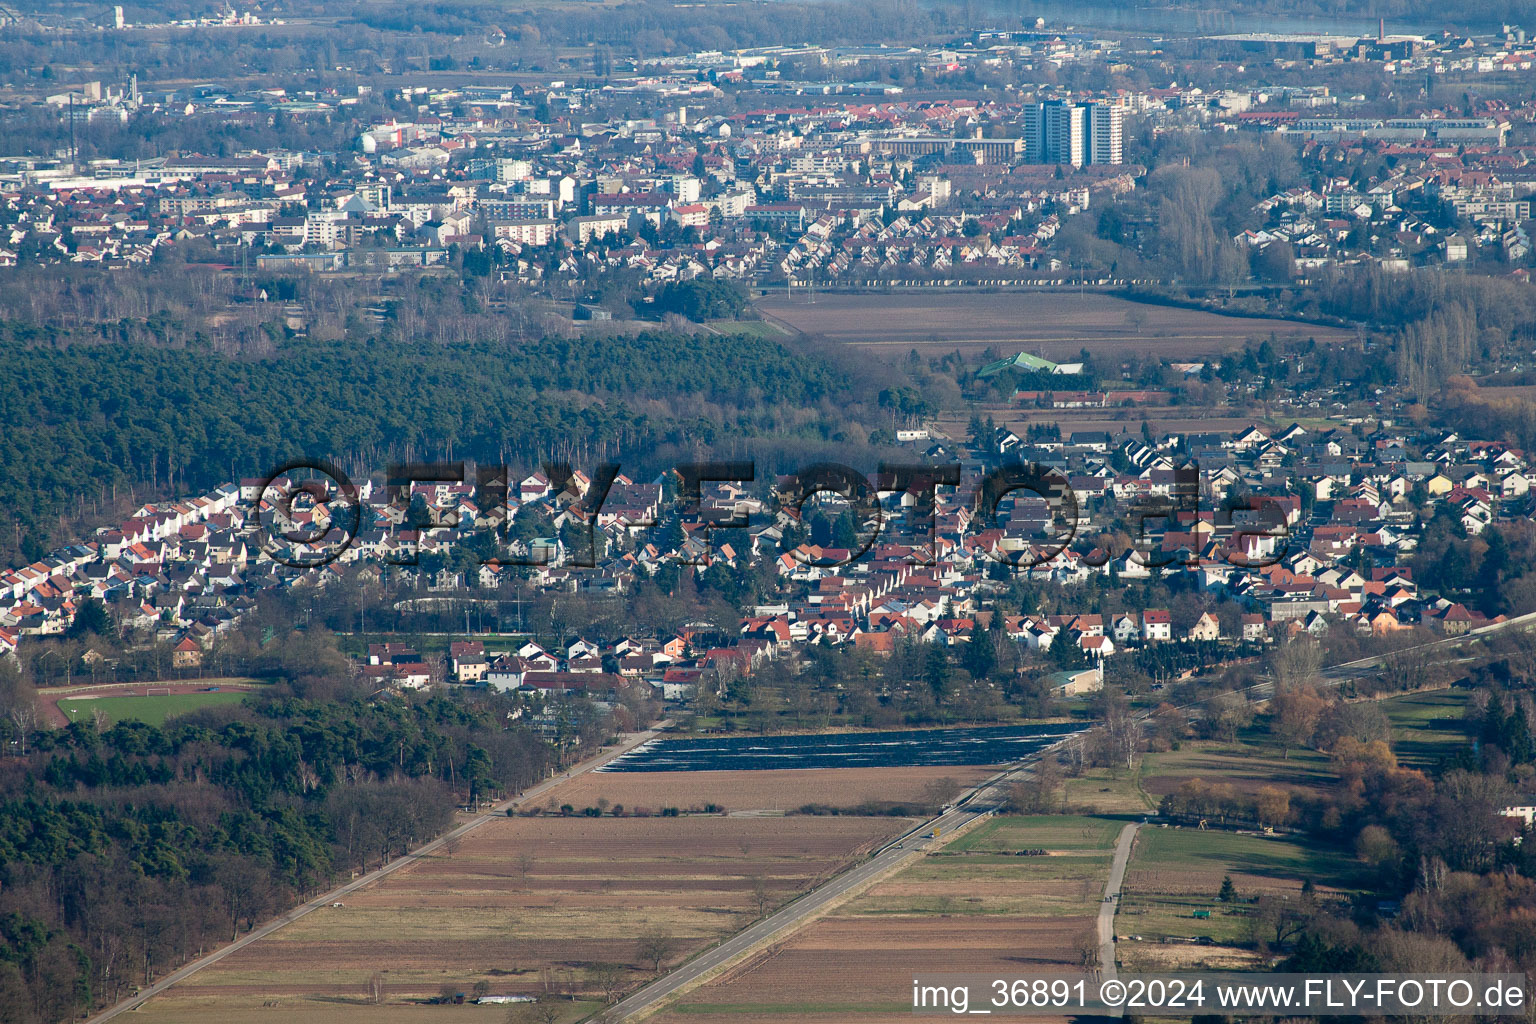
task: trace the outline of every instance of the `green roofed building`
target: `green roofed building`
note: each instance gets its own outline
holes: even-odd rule
[[[1015,355],[989,364],[976,371],[979,378],[987,378],[1010,369],[1038,372],[1053,373],[1059,372],[1058,364],[1037,356],[1021,351]]]

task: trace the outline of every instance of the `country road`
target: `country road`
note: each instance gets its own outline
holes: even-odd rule
[[[449,841],[464,836],[494,819],[506,816],[507,810],[534,799],[570,779],[589,772],[635,747],[656,737],[671,721],[664,721],[645,731],[628,735],[620,744],[497,805],[456,828],[379,868],[309,901],[257,927],[247,934],[203,957],[193,961],[89,1019],[85,1024],[102,1024],[125,1012],[138,1009],[150,999],[254,942],[271,934],[316,910],[341,901],[347,896],[433,854]]]
[[[1409,654],[1441,650],[1450,652],[1506,630],[1522,628],[1536,628],[1536,613],[1528,613],[1471,630],[1463,635],[1448,637],[1378,655],[1371,656],[1320,668],[1318,675],[1326,683],[1336,685],[1366,676],[1387,665],[1391,659]],[[1176,710],[1184,711],[1192,709],[1228,693],[1236,693],[1253,702],[1265,700],[1273,694],[1273,681],[1264,681],[1241,689],[1209,694],[1196,700],[1176,706]],[[1141,717],[1148,718],[1152,712],[1149,708]],[[1456,661],[1462,662],[1474,659],[1463,658]]]
[[[674,995],[782,932],[797,929],[833,903],[898,866],[904,860],[927,849],[934,841],[934,829],[938,829],[940,838],[998,811],[1007,803],[1007,787],[1019,771],[1059,744],[1038,753],[989,777],[939,814],[879,850],[868,860],[804,894],[782,908],[646,986],[598,1015],[596,1019],[612,1024],[646,1014]]]
[[[1114,922],[1120,900],[1120,894],[1136,834],[1140,826],[1136,823],[1127,823],[1119,834],[1098,916],[1097,929],[1100,951],[1099,956],[1102,980],[1113,979],[1117,974]]]
[[[649,1012],[668,998],[778,934],[801,925],[833,903],[931,845],[934,827],[946,835],[998,810],[1006,803],[1006,785],[1017,773],[1059,744],[1055,744],[987,779],[940,814],[878,851],[867,861],[839,875],[636,992],[600,1015],[611,1024]],[[102,1024],[144,1003],[220,960],[318,909],[332,904],[439,850],[448,841],[463,836],[522,803],[534,800],[567,780],[593,770],[640,745],[658,737],[667,722],[627,737],[621,744],[498,805],[436,839],[378,869],[307,902],[262,925],[233,942],[185,966],[89,1019],[85,1024]],[[1335,684],[1376,671],[1396,654],[1440,649],[1453,650],[1501,630],[1536,625],[1536,612],[1471,631],[1467,634],[1325,668],[1320,675]],[[1137,826],[1131,823],[1121,831],[1096,928],[1105,978],[1115,972],[1113,921]],[[1263,697],[1273,686],[1265,681],[1242,691],[1250,700]],[[1180,707],[1186,710],[1204,702],[1208,697]]]
[[[879,851],[872,859],[805,894],[777,912],[651,983],[596,1017],[609,1024],[646,1014],[677,993],[776,935],[802,925],[830,903],[895,866],[900,859],[928,846],[935,825],[947,832],[993,812],[1006,803],[1005,783],[1016,773],[1052,749],[1054,745],[982,783],[950,809]],[[1127,824],[1119,835],[1097,923],[1103,978],[1116,976],[1113,926],[1121,889],[1139,824]],[[1475,630],[1464,636],[1452,637],[1405,649],[1415,651],[1444,648],[1450,650],[1505,629],[1536,625],[1536,612]],[[1364,658],[1322,669],[1321,676],[1334,683],[1360,677],[1381,667],[1391,654]],[[1242,691],[1251,700],[1272,688],[1272,683],[1261,683]],[[1209,697],[1181,706],[1184,711],[1205,702]]]

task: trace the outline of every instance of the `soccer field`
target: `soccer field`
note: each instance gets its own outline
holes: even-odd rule
[[[157,726],[163,725],[169,718],[206,707],[238,703],[249,694],[245,691],[213,691],[164,695],[64,698],[57,705],[71,721],[89,719],[94,709],[100,709],[111,724],[123,720],[134,720]]]

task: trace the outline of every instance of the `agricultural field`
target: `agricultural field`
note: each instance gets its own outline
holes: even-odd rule
[[[593,965],[616,964],[612,984],[630,988],[650,976],[653,964],[641,962],[637,939],[648,932],[662,932],[672,944],[663,962],[673,964],[749,924],[759,913],[759,893],[774,906],[841,870],[912,824],[907,818],[685,816],[684,817],[546,817],[497,819],[469,835],[452,852],[429,858],[349,897],[343,907],[322,909],[232,955],[147,1005],[137,1016],[145,1024],[272,1019],[275,1004],[285,1024],[505,1020],[507,1007],[439,1007],[425,1005],[446,984],[469,993],[482,980],[494,995],[534,995],[560,1007],[562,1021],[590,1014],[603,984]],[[374,971],[382,973],[383,1006],[368,1004],[364,991]]]
[[[1273,787],[1294,793],[1316,789],[1331,782],[1334,776],[1327,755],[1311,750],[1293,749],[1287,754],[1277,745],[1268,744],[1267,737],[1255,737],[1251,740],[1231,744],[1208,741],[1185,741],[1179,750],[1148,754],[1141,765],[1139,781],[1142,788],[1155,803],[1185,782],[1194,779],[1231,785],[1236,792],[1252,794],[1265,787]]]
[[[238,1002],[216,997],[185,999],[157,1000],[153,1007],[133,1016],[161,1024],[273,1024],[274,1020],[281,1021],[345,1022],[352,1021],[369,1024],[421,1024],[424,1020],[440,1024],[506,1024],[509,1012],[507,1005],[451,1005],[393,1004],[371,1005],[364,1002],[361,984],[355,996],[341,996],[315,1004],[314,1010],[298,1009],[291,1000],[242,1000]],[[573,1001],[561,1007],[565,1012],[562,1019],[572,1021],[598,1007],[593,1001]]]
[[[687,810],[711,804],[726,811],[789,811],[811,803],[850,809],[871,801],[892,802],[921,802],[934,786],[950,780],[967,789],[994,773],[995,769],[971,767],[879,768],[792,769],[755,771],[653,772],[591,772],[560,787],[555,808],[566,802],[578,811],[606,800],[606,806],[643,807],[656,811],[667,806]]]
[[[1310,879],[1320,900],[1342,900],[1349,889],[1363,882],[1358,864],[1348,852],[1321,846],[1309,837],[1146,825],[1136,839],[1115,924],[1120,962],[1132,970],[1255,968],[1262,958],[1251,946],[1255,933],[1254,898],[1300,899],[1303,884]],[[1293,797],[1317,794],[1334,779],[1328,756],[1312,750],[1283,751],[1265,736],[1253,735],[1232,743],[1187,740],[1178,750],[1147,754],[1134,781],[1152,804],[1191,779],[1230,786],[1237,792],[1251,795],[1268,786],[1286,791]],[[1223,877],[1231,876],[1241,902],[1232,907],[1217,899]]]
[[[1241,348],[1251,339],[1316,339],[1320,342],[1351,342],[1351,332],[1284,320],[1225,316],[1205,311],[1138,303],[1102,293],[1061,291],[949,292],[939,291],[885,294],[821,294],[812,303],[797,295],[792,301],[776,292],[755,301],[761,312],[799,331],[897,358],[915,349],[927,356],[959,351],[970,356],[989,346],[1005,353],[1023,349],[1060,362],[1083,350],[1108,357],[1133,353],[1188,360]]]
[[[1536,384],[1503,384],[1495,377],[1490,379],[1478,379],[1477,384],[1477,394],[1480,399],[1493,402],[1501,402],[1513,400],[1527,402],[1536,401]]]
[[[1157,801],[1143,789],[1141,775],[1120,771],[1112,771],[1103,767],[1086,769],[1080,775],[1063,779],[1063,804],[1081,813],[1120,815],[1139,815],[1156,811]]]
[[[58,700],[57,707],[68,721],[90,721],[98,709],[110,724],[123,720],[133,720],[156,726],[163,726],[170,718],[203,708],[240,703],[249,693],[239,690],[206,691],[143,695],[65,697]]]
[[[1311,880],[1318,900],[1340,900],[1363,880],[1360,865],[1346,852],[1317,845],[1300,836],[1267,836],[1254,833],[1146,826],[1138,834],[1114,928],[1122,938],[1119,948],[1120,962],[1135,970],[1251,966],[1259,955],[1233,947],[1249,943],[1254,935],[1254,898],[1281,897],[1288,901],[1302,899],[1303,885]],[[1223,877],[1232,877],[1238,902],[1229,906],[1217,898]]]
[[[1472,738],[1462,717],[1472,691],[1445,689],[1395,697],[1383,700],[1380,705],[1391,723],[1393,730],[1392,745],[1400,763],[1406,767],[1421,768],[1433,767],[1441,761],[1470,746]]]
[[[738,965],[661,1012],[656,1019],[672,1024],[749,1020],[788,1020],[829,1024],[858,1014],[873,1020],[910,1012],[910,986],[914,965],[928,971],[1016,972],[1081,965],[1085,936],[1091,936],[1120,822],[1103,818],[1064,816],[990,818],[873,886],[824,917]]]

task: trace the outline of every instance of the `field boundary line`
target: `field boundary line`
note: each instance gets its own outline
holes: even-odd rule
[[[923,855],[924,851],[915,848],[904,856],[894,861],[885,869],[854,886],[805,917],[789,921],[696,978],[692,979],[653,1004],[623,1018],[627,1021],[641,1021],[670,1006],[687,994],[714,981],[721,975],[741,966],[744,962],[791,937],[863,893],[870,887],[903,869]],[[600,1010],[593,1020],[603,1020]],[[694,956],[707,954],[707,948]],[[686,961],[677,967],[687,966]]]
[[[519,800],[543,795],[544,791],[558,788],[561,783],[576,778],[641,743],[660,735],[672,722],[668,718],[644,730],[626,735],[611,751],[601,752],[571,768],[567,773],[538,782],[521,793],[498,804],[374,870],[331,889],[278,915],[233,941],[166,974],[148,986],[90,1017],[85,1024],[103,1024],[125,1012],[139,1010],[151,1000],[200,971],[219,962],[230,955],[294,922],[355,892],[372,887],[393,873],[418,862],[438,851],[451,839],[462,837],[493,820],[507,817],[507,811],[517,805]]]
[[[804,333],[797,329],[791,324],[777,316],[759,308],[754,305],[763,322],[770,324],[780,331],[784,333],[786,337],[802,337]]]
[[[1144,756],[1138,761],[1134,778],[1135,790],[1142,800],[1147,810],[1152,813],[1158,813],[1159,805],[1146,790],[1144,786],[1146,757]]]
[[[886,880],[976,827],[978,823],[992,820],[990,814],[976,817],[938,838],[932,846],[912,849],[866,879],[862,879],[805,916],[787,921],[720,963],[685,983],[649,1005],[623,1017],[624,1021],[641,1021],[674,1004],[680,998],[712,982],[756,956],[793,936],[851,902],[877,884]],[[773,913],[778,914],[815,890],[811,888]],[[606,1010],[599,1010],[587,1020],[604,1021]],[[708,948],[696,954],[691,960],[708,953]],[[677,970],[688,965],[686,961],[672,970]]]

